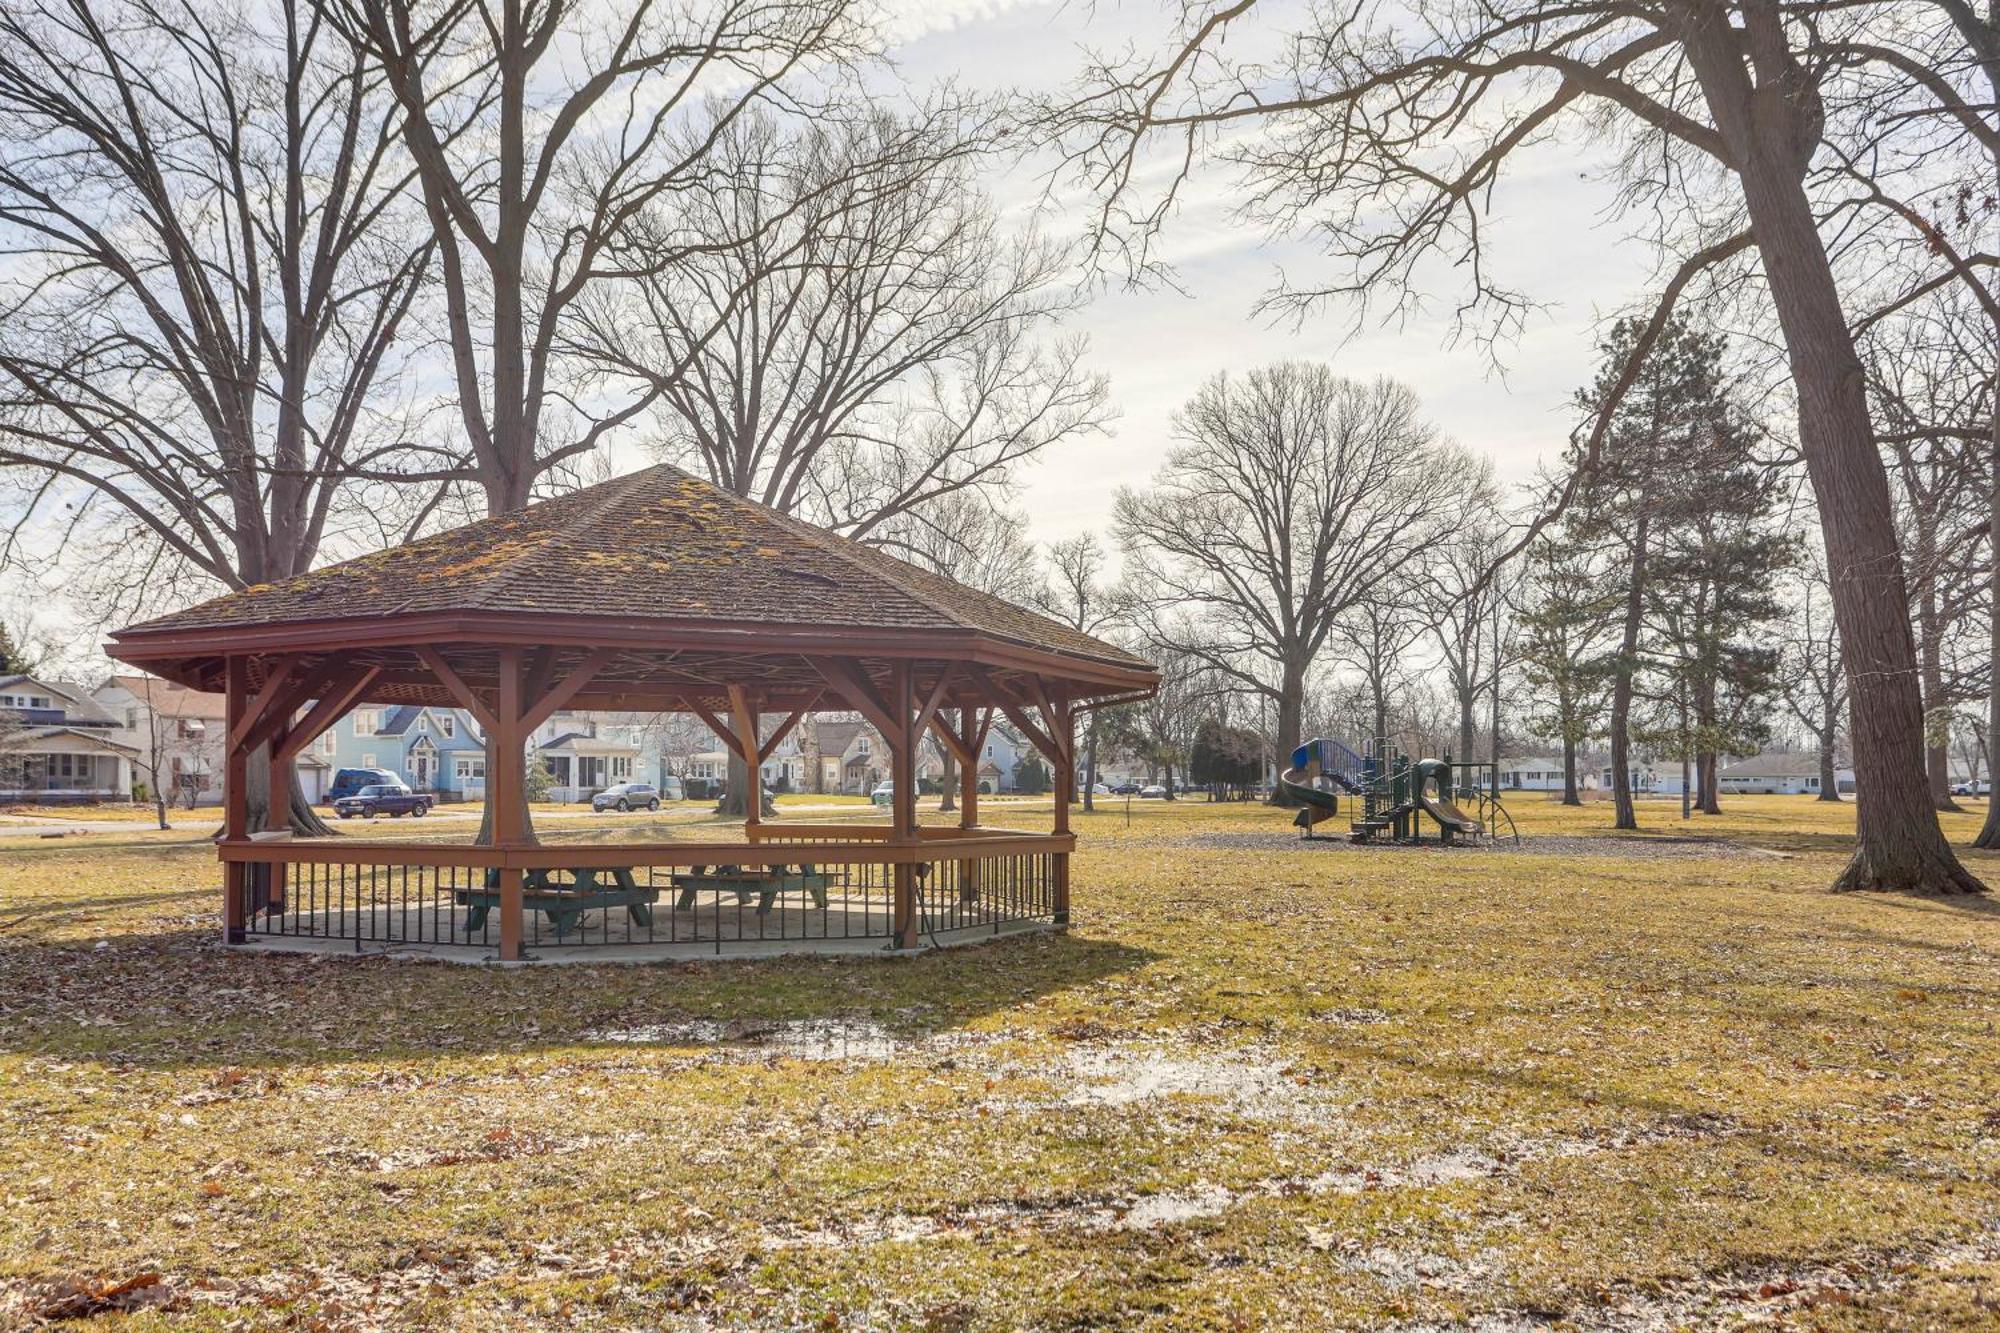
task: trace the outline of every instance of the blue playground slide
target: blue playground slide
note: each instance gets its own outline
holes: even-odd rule
[[[1278,777],[1279,790],[1300,806],[1294,818],[1295,826],[1305,830],[1309,836],[1317,824],[1338,814],[1340,793],[1358,793],[1361,789],[1358,777],[1364,768],[1362,758],[1340,742],[1327,738],[1316,738],[1297,747],[1292,753],[1291,766]]]

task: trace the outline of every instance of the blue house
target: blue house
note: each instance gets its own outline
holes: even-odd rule
[[[321,738],[319,755],[334,768],[382,768],[397,774],[411,789],[473,800],[484,795],[485,771],[484,740],[470,716],[461,710],[430,706],[358,706]]]

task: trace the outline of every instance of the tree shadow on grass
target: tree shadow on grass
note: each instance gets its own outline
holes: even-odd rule
[[[213,929],[178,929],[91,942],[0,941],[0,1050],[28,1056],[162,1070],[216,1067],[307,1066],[379,1059],[446,1058],[491,1053],[519,1055],[606,1043],[605,1031],[702,1020],[751,1025],[838,1018],[861,1019],[896,1037],[929,1037],[1145,966],[1160,956],[1143,948],[1063,933],[1026,934],[899,958],[799,955],[651,964],[589,964],[501,969],[376,957],[246,953],[217,944]]]

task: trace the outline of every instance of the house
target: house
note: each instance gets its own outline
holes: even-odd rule
[[[0,675],[0,801],[42,804],[131,800],[136,750],[122,738],[119,720],[80,688],[60,685],[22,674]]]
[[[1634,760],[1630,773],[1631,790],[1637,795],[1660,796],[1681,796],[1683,789],[1683,773],[1679,761],[1655,763],[1649,760]],[[1610,768],[1606,766],[1595,775],[1603,790],[1610,792],[1615,790]]]
[[[814,789],[828,793],[868,794],[889,776],[890,753],[876,728],[863,721],[850,719],[821,719],[815,728],[821,771]]]
[[[1821,791],[1820,759],[1817,753],[1795,753],[1773,752],[1742,760],[1720,769],[1717,775],[1717,787],[1720,794],[1775,794],[1818,795]],[[1835,772],[1838,793],[1854,792],[1854,772],[1843,768]]]
[[[549,774],[548,800],[563,802],[585,801],[611,784],[633,779],[640,750],[617,724],[603,724],[593,715],[571,711],[557,711],[533,733],[529,743],[531,754],[541,762]]]
[[[1561,792],[1564,788],[1564,765],[1560,757],[1530,756],[1500,760],[1498,767],[1500,786],[1504,789],[1526,791]],[[1580,787],[1595,786],[1596,776],[1588,770],[1579,768],[1578,783]]]
[[[226,700],[222,694],[198,691],[142,673],[113,674],[93,692],[93,699],[119,723],[119,740],[133,748],[136,781],[165,796],[168,804],[191,807],[221,802],[226,727]],[[317,799],[326,764],[315,756],[300,762],[308,801]]]
[[[347,768],[380,768],[394,773],[413,790],[432,792],[446,798],[479,799],[484,795],[485,767],[484,740],[470,716],[461,710],[432,705],[358,706],[322,736],[313,754],[332,771]]]
[[[980,790],[990,793],[1007,793],[1016,790],[1016,772],[1028,751],[1027,742],[1010,729],[996,724],[988,730],[980,755],[978,770]]]

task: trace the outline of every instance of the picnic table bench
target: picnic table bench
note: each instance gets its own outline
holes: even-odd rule
[[[834,876],[819,871],[810,863],[800,865],[795,872],[785,865],[753,870],[731,865],[715,867],[693,866],[686,872],[673,875],[673,882],[679,893],[675,906],[676,912],[694,908],[699,890],[709,888],[735,894],[739,905],[746,904],[754,897],[757,901],[756,913],[761,917],[768,914],[781,892],[806,892],[815,906],[823,911],[828,905],[828,891]]]
[[[638,885],[630,867],[578,868],[568,871],[568,880],[557,878],[566,872],[544,869],[529,870],[523,874],[523,909],[543,912],[553,924],[558,941],[579,924],[586,911],[624,906],[632,922],[648,929],[652,924],[652,907],[660,894],[656,888]],[[497,871],[488,871],[483,888],[461,888],[454,891],[456,904],[469,908],[464,930],[470,936],[483,930],[491,909],[501,904]]]

